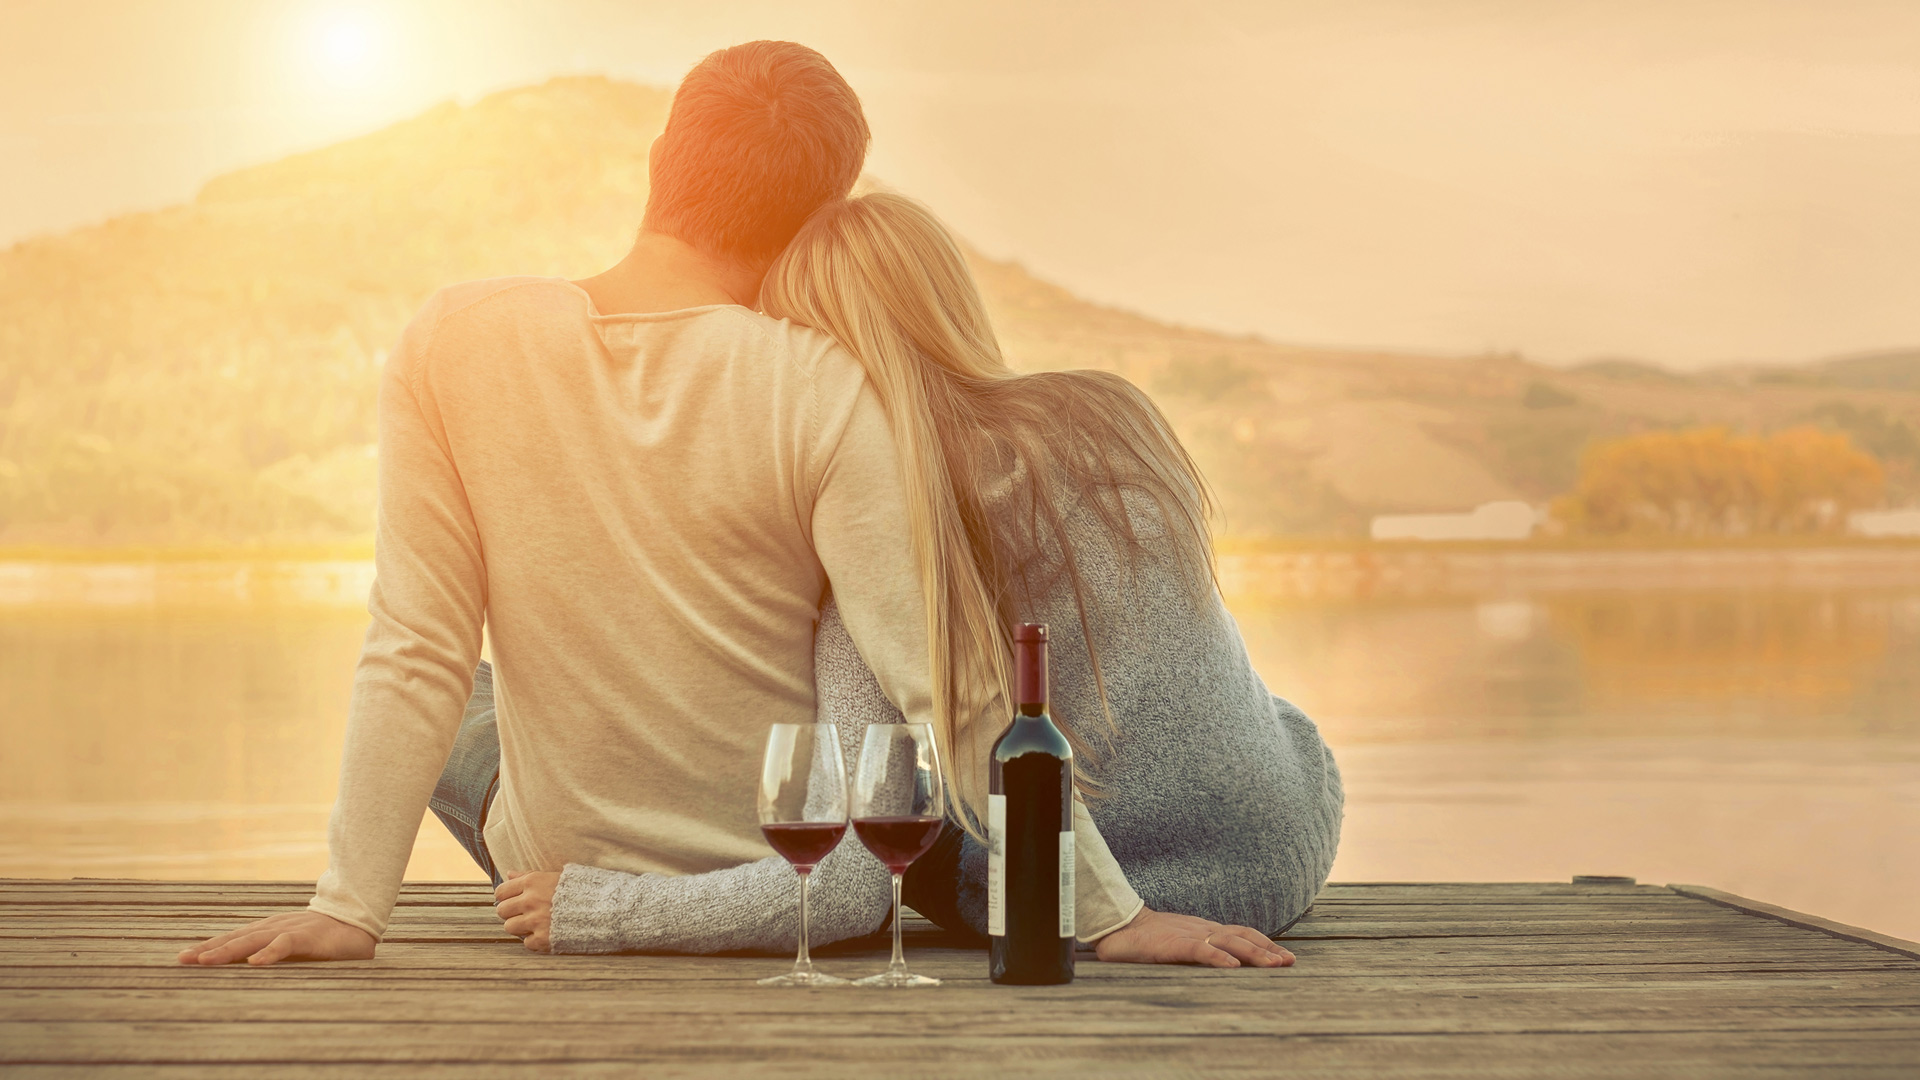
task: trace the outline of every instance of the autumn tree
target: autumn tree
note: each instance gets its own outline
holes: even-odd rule
[[[1649,432],[1595,444],[1584,454],[1575,490],[1555,502],[1555,515],[1573,531],[1600,534],[1634,533],[1697,536],[1833,532],[1843,527],[1847,511],[1878,504],[1884,491],[1884,474],[1879,460],[1854,445],[1847,435],[1808,427],[1791,428],[1763,436],[1734,433],[1722,427]]]

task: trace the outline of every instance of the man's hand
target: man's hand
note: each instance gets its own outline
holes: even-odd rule
[[[550,936],[552,901],[561,875],[557,872],[541,871],[513,873],[495,889],[497,913],[504,923],[507,932],[522,939],[527,949],[538,952],[551,952]]]
[[[1145,907],[1130,923],[1098,940],[1095,947],[1098,958],[1106,962],[1175,963],[1220,967],[1282,967],[1294,964],[1294,954],[1272,942],[1266,935],[1244,926],[1222,924],[1195,917],[1154,911]]]
[[[244,960],[253,965],[266,965],[285,960],[306,961],[368,959],[375,955],[376,939],[365,931],[315,911],[297,911],[274,915],[181,951],[177,956],[181,964],[220,965]]]

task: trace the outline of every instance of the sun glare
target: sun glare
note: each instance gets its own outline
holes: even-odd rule
[[[322,77],[329,85],[343,89],[364,86],[378,74],[385,36],[382,27],[370,13],[359,11],[331,11],[314,21],[310,39],[313,59]]]

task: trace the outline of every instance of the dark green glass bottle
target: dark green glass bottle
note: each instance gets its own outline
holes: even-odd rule
[[[990,978],[996,983],[1023,985],[1062,984],[1073,980],[1075,943],[1072,749],[1048,713],[1047,628],[1038,624],[1018,624],[1014,631],[1017,709],[1010,725],[994,745],[990,763],[989,826],[989,908]]]

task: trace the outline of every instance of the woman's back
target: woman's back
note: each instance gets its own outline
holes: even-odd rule
[[[1052,628],[1056,711],[1088,758],[1082,770],[1100,795],[1088,807],[1136,889],[1150,905],[1179,894],[1171,909],[1259,927],[1291,920],[1316,891],[1331,861],[1340,803],[1337,776],[1312,724],[1265,691],[1213,586],[1204,480],[1165,418],[1147,397],[1120,376],[1100,371],[1015,373],[1003,355],[959,244],[923,205],[878,192],[821,208],[769,270],[760,295],[766,312],[824,330],[859,359],[892,424],[907,500],[905,526],[921,566],[936,727],[956,759],[949,766],[975,782],[1002,719],[978,720],[980,704],[1011,695],[1011,621],[1045,621]],[[839,690],[872,682],[830,618],[817,649],[822,712],[831,718]],[[977,810],[985,784],[958,783],[962,805]]]
[[[1343,798],[1338,770],[1311,720],[1269,692],[1251,666],[1237,628],[1215,591],[1197,592],[1151,499],[1129,494],[1123,501],[1137,541],[1130,550],[1091,509],[1074,505],[1064,516],[1081,580],[1086,613],[1116,731],[1108,727],[1070,578],[1042,566],[1032,577],[1050,583],[1028,602],[1020,617],[1050,625],[1053,713],[1087,749],[1080,767],[1095,789],[1087,807],[1134,889],[1152,907],[1275,932],[1302,914],[1326,879],[1337,845]],[[822,717],[898,719],[856,653],[831,604],[823,616],[816,654]],[[985,850],[968,837],[959,858],[959,912],[976,930],[985,926]],[[967,740],[973,753],[996,737],[1004,722],[992,717]]]
[[[1178,560],[1152,500],[1130,493],[1123,499],[1138,542],[1130,553],[1097,516],[1078,506],[1066,518],[1080,572],[1086,614],[1116,732],[1108,729],[1075,597],[1064,583],[1033,599],[1030,616],[1051,626],[1055,712],[1090,749],[1082,768],[1095,786],[1088,807],[1136,890],[1150,906],[1273,931],[1299,917],[1326,879],[1337,845],[1342,799],[1339,773],[1314,724],[1297,709],[1272,695],[1252,667],[1236,624],[1213,589],[1198,593]]]

